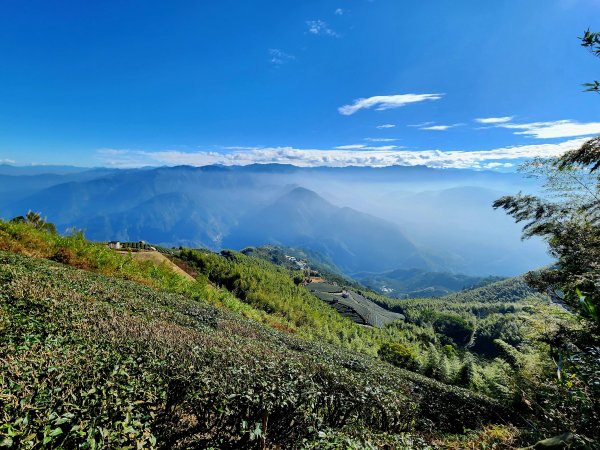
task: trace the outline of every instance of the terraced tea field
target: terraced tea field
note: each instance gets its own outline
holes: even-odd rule
[[[331,283],[323,282],[315,282],[305,285],[307,289],[316,296],[327,303],[334,308],[341,314],[359,324],[377,327],[382,327],[397,320],[404,320],[404,316],[398,313],[392,312],[378,305],[356,292]]]

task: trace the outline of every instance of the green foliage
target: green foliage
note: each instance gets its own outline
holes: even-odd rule
[[[447,344],[442,347],[442,351],[447,358],[454,358],[458,357],[458,353],[455,348],[455,347],[449,344]]]
[[[416,369],[418,366],[418,360],[415,351],[409,346],[399,343],[385,343],[379,348],[378,354],[381,359],[390,363],[396,366],[412,370]]]
[[[497,200],[494,204],[494,208],[503,208],[519,222],[527,222],[524,228],[524,237],[539,236],[547,241],[551,254],[557,258],[557,264],[551,267],[527,274],[526,279],[530,285],[542,291],[548,291],[556,298],[577,310],[595,326],[600,328],[600,321],[595,313],[600,305],[600,290],[597,283],[600,273],[600,182],[596,170],[600,163],[600,138],[594,138],[586,143],[579,149],[565,153],[562,157],[536,162],[524,169],[533,170],[536,175],[545,177],[548,198],[526,195],[508,196]]]
[[[477,382],[477,378],[475,359],[473,356],[467,353],[464,358],[463,363],[457,375],[457,384],[466,387],[472,387]]]
[[[48,222],[42,218],[40,213],[36,213],[30,210],[25,216],[19,216],[12,219],[11,222],[16,223],[26,223],[30,225],[39,230],[45,231],[51,233],[56,234],[56,228],[54,224]]]
[[[353,342],[340,338],[352,334],[357,336],[367,334],[350,321],[345,319],[294,281],[287,270],[275,266],[268,262],[233,251],[223,251],[220,255],[208,251],[190,250],[182,250],[181,256],[212,282],[230,291],[238,298],[252,307],[273,316],[278,316],[286,319],[289,330],[310,338],[317,337],[336,343],[353,347]]]
[[[523,340],[525,331],[523,329],[526,325],[526,320],[523,314],[507,313],[503,314],[493,313],[478,321],[477,328],[474,340],[470,348],[479,354],[489,357],[497,357],[500,351],[494,342],[497,338],[513,346],[520,344]]]
[[[579,38],[582,46],[588,48],[593,55],[600,57],[600,33],[596,32],[592,32],[588,29],[584,34],[584,36]],[[586,91],[599,92],[600,94],[600,82],[596,80],[596,81],[589,83],[585,83]]]
[[[450,312],[443,312],[431,310],[426,310],[423,315],[424,321],[429,322],[433,325],[435,331],[442,334],[450,339],[458,345],[464,345],[468,343],[474,331],[474,323],[462,315]]]
[[[578,311],[582,316],[590,320],[597,333],[600,329],[600,289],[597,282],[600,276],[600,179],[596,171],[600,166],[600,136],[587,141],[578,149],[569,151],[559,157],[535,160],[524,167],[534,175],[545,179],[546,198],[529,195],[506,196],[494,201],[494,208],[502,208],[518,222],[525,222],[524,237],[539,236],[547,241],[552,255],[559,261],[554,267],[528,274],[527,282],[539,290],[551,292],[559,299]],[[596,56],[600,56],[600,33],[588,30],[580,38],[582,46],[587,48]],[[586,84],[588,91],[600,92],[600,83],[596,81]]]

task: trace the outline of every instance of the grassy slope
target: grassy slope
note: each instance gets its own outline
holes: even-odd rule
[[[53,447],[113,448],[142,443],[146,447],[180,448],[216,446],[248,448],[260,444],[252,432],[266,423],[268,445],[278,443],[290,449],[304,440],[318,439],[317,430],[357,430],[364,436],[385,432],[420,431],[457,431],[511,418],[502,408],[487,398],[441,384],[365,356],[292,337],[194,299],[125,280],[78,270],[45,260],[0,251],[0,360],[3,366],[0,377],[1,413],[0,438],[18,448],[45,442]],[[374,438],[395,441],[394,436]]]
[[[139,251],[131,253],[131,257],[136,260],[141,261],[150,261],[156,265],[164,264],[167,268],[180,275],[190,281],[194,282],[196,280],[191,275],[178,266],[163,254],[157,251]],[[127,252],[119,252],[122,253],[127,254]]]

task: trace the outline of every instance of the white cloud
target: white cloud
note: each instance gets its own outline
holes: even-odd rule
[[[361,144],[350,144],[352,145],[348,145],[336,146],[335,149],[345,150],[358,149],[362,149],[366,147],[365,145]]]
[[[335,10],[335,14],[338,15],[342,15],[344,14],[344,10],[342,8],[338,8]]]
[[[337,150],[392,150],[400,147],[393,145],[371,146],[369,146],[362,144],[352,144],[348,145],[345,145],[333,147]]]
[[[397,125],[391,124],[383,124],[378,126],[375,128],[382,129],[386,129],[393,128]]]
[[[435,122],[433,121],[426,121],[428,122],[424,122],[416,124],[412,124],[406,125],[409,127],[415,127],[420,128],[431,125],[435,124]]]
[[[600,133],[600,122],[581,123],[570,120],[558,120],[560,121],[524,123],[523,124],[507,123],[503,123],[496,126],[508,129],[519,130],[513,134],[524,135],[540,139],[545,139],[594,135]]]
[[[16,161],[11,159],[0,159],[0,164],[16,164]]]
[[[295,56],[286,53],[279,49],[269,49],[270,62],[275,65],[281,65],[294,60]]]
[[[395,138],[364,138],[364,140],[371,142],[393,142],[399,140]]]
[[[308,32],[312,34],[319,35],[325,35],[335,37],[339,37],[338,33],[331,29],[325,21],[321,20],[312,20],[305,22],[308,28]]]
[[[328,166],[340,167],[349,166],[365,166],[380,167],[396,165],[423,165],[436,168],[456,168],[489,169],[506,168],[510,164],[534,157],[548,157],[557,156],[568,150],[577,148],[585,142],[585,137],[552,144],[539,144],[505,147],[488,150],[471,151],[455,150],[450,151],[432,150],[404,150],[393,146],[327,149],[301,149],[290,147],[263,147],[250,150],[233,150],[225,153],[210,151],[185,152],[172,150],[152,152],[137,150],[123,150],[103,149],[98,151],[98,158],[106,165],[117,167],[130,167],[172,165],[188,165],[199,166],[215,164],[238,165],[269,163],[291,164],[303,167]]]
[[[456,126],[460,126],[463,124],[452,124],[450,125],[437,125],[427,126],[419,128],[419,129],[423,130],[438,131],[445,131],[451,128],[458,127]]]
[[[357,99],[350,105],[345,105],[337,109],[341,115],[351,115],[362,109],[369,109],[373,107],[379,111],[401,107],[408,104],[420,102],[428,100],[438,100],[442,98],[443,94],[398,94],[400,95],[379,96],[375,96],[367,98],[361,98]]]
[[[513,165],[515,164],[511,163],[491,162],[481,166],[487,169],[505,168],[509,168],[515,166]]]
[[[479,123],[486,124],[497,124],[509,122],[513,119],[513,116],[507,116],[505,117],[500,117],[480,118],[476,118],[475,121]]]

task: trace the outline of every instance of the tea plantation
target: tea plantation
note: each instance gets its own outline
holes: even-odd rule
[[[396,446],[414,446],[432,432],[461,432],[466,423],[471,428],[512,420],[517,417],[493,400],[399,369],[370,357],[298,339],[198,301],[132,282],[79,270],[46,260],[0,251],[0,401],[0,441],[4,447],[13,448],[270,448],[276,444],[288,448],[315,447],[316,442],[340,439],[358,443],[364,439]]]

